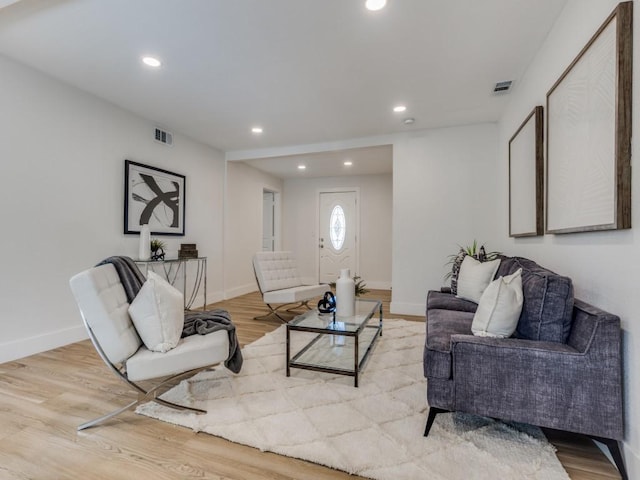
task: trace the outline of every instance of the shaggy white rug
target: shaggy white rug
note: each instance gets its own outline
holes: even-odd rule
[[[162,396],[168,400],[206,409],[209,413],[200,415],[176,411],[151,402],[140,406],[136,412],[263,450],[302,459],[373,479],[391,480],[428,478],[432,480],[459,479],[524,479],[565,480],[569,478],[555,455],[555,451],[538,428],[519,424],[507,424],[476,416],[461,414],[439,414],[428,438],[422,437],[427,414],[426,382],[422,372],[422,353],[424,338],[424,323],[385,319],[383,332],[361,375],[359,388],[354,388],[352,377],[292,369],[290,378],[285,377],[285,326],[281,327],[243,349],[244,365],[240,374],[235,375],[223,368],[204,372],[184,381]],[[301,347],[302,334],[295,332],[292,337],[295,347]]]

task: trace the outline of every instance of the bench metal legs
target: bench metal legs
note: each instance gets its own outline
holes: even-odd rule
[[[279,311],[284,308],[286,312],[292,312],[301,308],[304,307],[309,310],[311,310],[311,308],[308,304],[309,299],[305,301],[302,301],[291,306],[289,306],[293,304],[283,304],[278,306],[274,308],[271,304],[266,304],[270,311],[266,314],[254,317],[254,320],[264,320],[274,315],[284,323],[288,323],[289,320],[280,315]]]

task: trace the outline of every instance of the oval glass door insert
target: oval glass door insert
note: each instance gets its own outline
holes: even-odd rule
[[[345,239],[346,229],[346,224],[344,210],[340,205],[336,205],[333,209],[330,218],[330,238],[333,248],[339,251],[343,247]]]

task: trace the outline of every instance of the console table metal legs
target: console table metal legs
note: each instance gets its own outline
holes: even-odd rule
[[[202,310],[206,310],[207,298],[207,257],[200,257],[196,258],[184,258],[164,260],[134,260],[137,265],[144,265],[145,269],[145,276],[147,276],[149,269],[155,266],[161,266],[166,280],[172,285],[177,281],[182,270],[182,283],[184,298],[184,306],[185,310],[190,310],[195,302],[197,296],[201,289],[203,290],[204,302]],[[187,289],[188,284],[187,279],[187,265],[191,262],[196,262],[196,270],[193,281],[193,287],[189,295]]]

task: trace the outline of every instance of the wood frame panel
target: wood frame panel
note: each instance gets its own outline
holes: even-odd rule
[[[631,228],[631,154],[632,68],[632,32],[633,2],[624,2],[619,4],[549,91],[547,95],[547,135],[545,232],[554,234]],[[615,58],[598,57],[607,51],[603,46],[612,35],[616,44],[613,48]],[[605,71],[607,60],[615,61],[613,69]],[[608,114],[612,117],[613,125],[605,119]],[[607,76],[609,83],[601,80]],[[612,34],[608,27],[616,29]]]
[[[543,106],[536,106],[523,122],[509,141],[509,237],[518,237],[538,236],[544,234],[543,203],[544,175],[543,126]],[[518,225],[514,225],[514,215],[525,215],[533,228],[528,229]],[[533,169],[533,179],[526,175]]]

